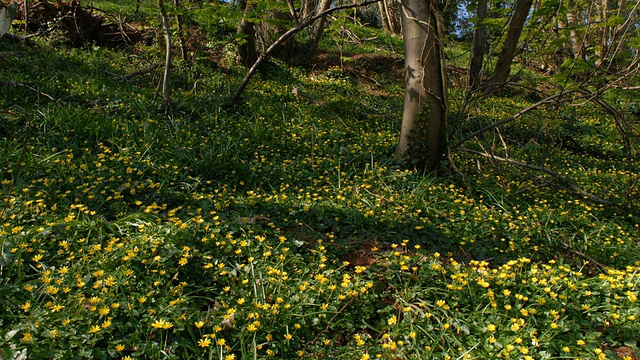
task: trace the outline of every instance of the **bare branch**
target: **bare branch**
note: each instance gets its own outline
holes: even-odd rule
[[[129,80],[136,76],[143,75],[151,72],[158,68],[161,64],[160,63],[156,63],[144,69],[131,72],[123,76],[124,79]]]
[[[292,28],[279,37],[263,54],[262,53],[251,67],[230,101],[231,103],[235,103],[239,100],[241,95],[251,79],[263,61],[269,57],[279,46],[291,37],[312,24],[317,20],[327,15],[336,11],[364,6],[378,2],[379,0],[368,0],[360,3],[350,4],[333,7],[314,16]]]
[[[569,190],[596,203],[607,205],[618,205],[617,203],[603,199],[582,189],[576,185],[571,180],[564,176],[545,167],[528,164],[513,159],[500,157],[489,153],[465,148],[459,148],[459,150],[478,155],[480,156],[526,168],[533,170],[542,172],[553,177],[565,186],[558,186]]]
[[[469,140],[487,131],[509,122],[510,122],[519,118],[525,114],[535,109],[544,104],[546,104],[556,100],[563,96],[573,92],[572,90],[566,90],[550,96],[520,111],[514,115],[510,117],[486,126],[482,129],[478,130],[462,139],[453,146],[452,145],[452,149],[456,149]]]

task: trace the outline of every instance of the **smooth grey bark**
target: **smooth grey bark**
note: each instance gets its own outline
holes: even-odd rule
[[[528,15],[534,0],[517,0],[515,7],[509,22],[509,25],[503,48],[498,58],[494,73],[488,81],[488,93],[503,85],[507,82],[514,57],[516,53],[519,40],[521,34]]]
[[[172,62],[172,54],[171,56],[172,46],[170,32],[167,13],[164,4],[164,0],[158,0],[158,4],[164,33],[166,49],[165,50],[165,66],[163,80],[163,98],[166,103],[170,103],[171,101],[170,74],[170,70]]]
[[[255,2],[256,1],[248,0],[245,5],[243,16],[237,29],[237,33],[243,36],[242,42],[238,45],[238,53],[241,64],[247,68],[250,68],[256,61],[258,57],[258,54],[256,46],[256,39],[254,23],[248,20],[248,18],[253,9]]]
[[[476,89],[482,80],[482,77],[484,57],[488,46],[487,41],[487,30],[484,21],[486,19],[488,12],[488,0],[478,0],[476,10],[476,17],[478,20],[474,33],[472,47],[472,53],[470,63],[468,78],[468,84],[471,89]]]
[[[582,41],[576,29],[577,23],[575,12],[575,1],[569,0],[567,4],[567,9],[566,14],[567,24],[569,28],[569,32],[572,51],[575,59],[581,58],[583,55],[583,48]]]
[[[428,171],[433,171],[439,163],[441,134],[442,127],[446,124],[447,112],[446,85],[443,62],[443,38],[442,27],[436,7],[436,0],[403,0],[402,19],[405,55],[405,94],[402,125],[400,137],[395,156],[402,159],[415,160],[417,164],[424,163]]]
[[[316,53],[318,46],[324,30],[326,16],[321,16],[317,21],[316,26],[314,30],[314,34],[312,44],[309,52],[311,56]],[[318,14],[326,11],[330,7],[332,0],[322,0],[318,10]]]
[[[400,31],[400,26],[396,20],[393,13],[394,7],[390,2],[395,0],[381,0],[378,4],[382,24],[385,31],[391,34],[398,34]]]

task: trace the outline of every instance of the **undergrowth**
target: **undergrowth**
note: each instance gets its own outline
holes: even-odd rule
[[[204,358],[479,359],[618,358],[617,354],[638,352],[638,265],[638,216],[626,208],[596,204],[553,186],[546,176],[464,153],[456,153],[438,177],[396,162],[392,157],[399,130],[403,90],[400,84],[378,79],[386,85],[361,84],[333,69],[317,71],[312,75],[274,60],[249,86],[242,104],[230,109],[224,102],[243,74],[239,69],[212,66],[213,61],[202,57],[190,64],[178,62],[173,81],[176,105],[168,110],[158,94],[159,71],[125,81],[123,75],[147,66],[155,54],[91,47],[83,49],[50,48],[43,44],[1,61],[0,109],[21,106],[0,116],[2,203],[0,278],[0,358]],[[612,121],[593,108],[559,108],[555,114],[529,115],[503,129],[504,142],[483,138],[467,146],[479,149],[499,143],[513,157],[552,168],[599,196],[621,203],[637,169],[628,168]],[[473,117],[455,124],[461,133],[509,116],[528,101],[512,98],[493,98],[478,107]],[[293,88],[302,84],[306,96],[295,96]]]

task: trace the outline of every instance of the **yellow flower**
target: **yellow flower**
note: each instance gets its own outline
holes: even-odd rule
[[[217,340],[216,343],[219,346],[224,346],[226,342],[225,339],[221,338]]]
[[[98,325],[94,325],[90,328],[89,332],[91,333],[95,333],[100,331],[101,329],[102,328]]]
[[[396,324],[397,323],[397,319],[395,315],[393,316],[386,321],[389,323],[387,324],[391,326]]]
[[[126,347],[122,344],[118,344],[118,346],[117,344],[115,348],[116,350],[116,351],[120,352],[124,351]]]
[[[205,347],[209,347],[211,344],[211,340],[207,337],[204,338],[199,340],[198,342],[198,346],[205,348]]]
[[[22,308],[25,312],[28,311],[31,305],[30,302],[26,301],[28,302],[26,302],[22,305],[19,307]]]
[[[156,320],[151,326],[154,328],[163,329],[170,329],[174,325],[170,323],[163,319],[158,319],[160,320]]]
[[[290,340],[292,339],[292,335],[290,334],[285,334],[284,337],[286,340]]]
[[[33,340],[33,336],[28,332],[25,332],[21,340],[25,342],[29,342]]]
[[[487,326],[487,330],[491,332],[497,331],[496,330],[496,326],[494,324],[490,324]]]
[[[204,322],[202,321],[198,321],[193,324],[199,329],[203,327],[204,326]]]

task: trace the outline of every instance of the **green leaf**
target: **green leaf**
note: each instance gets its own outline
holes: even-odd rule
[[[2,37],[11,27],[14,17],[15,19],[16,13],[17,3],[13,3],[8,6],[0,10],[0,37]]]

